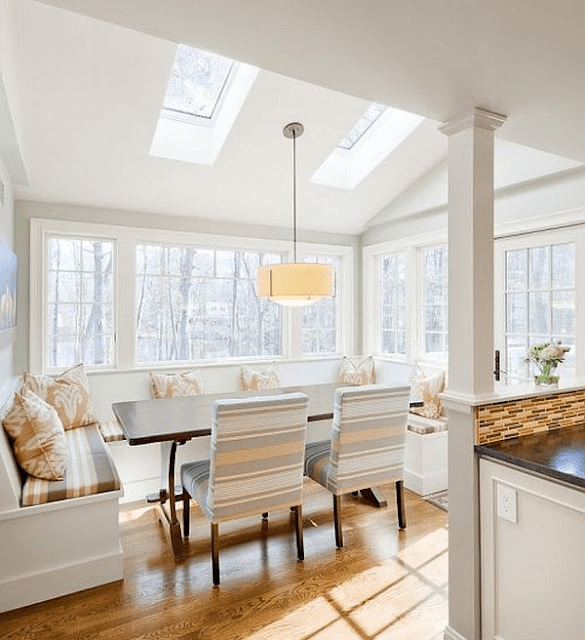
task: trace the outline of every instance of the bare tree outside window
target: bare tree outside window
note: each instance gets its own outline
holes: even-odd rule
[[[337,352],[338,346],[337,333],[338,329],[339,297],[335,294],[334,296],[322,299],[308,306],[303,309],[302,326],[303,352],[306,355],[332,354]],[[312,256],[304,258],[304,262],[315,262],[332,265],[336,275],[339,271],[340,258],[333,256]]]
[[[201,359],[278,355],[282,353],[281,307],[256,297],[255,282],[258,266],[282,261],[280,255],[241,251],[202,249],[190,246],[173,246],[141,243],[136,250],[137,273],[136,310],[137,360],[141,363],[152,362],[187,361]]]
[[[404,355],[406,351],[406,255],[402,252],[396,252],[381,257],[379,274],[380,310],[380,350],[382,354],[397,355]]]
[[[423,339],[422,350],[424,357],[442,362],[447,362],[448,336],[448,276],[447,247],[442,246],[422,248],[423,280]]]
[[[114,337],[114,310],[113,267],[114,243],[110,240],[63,237],[49,237],[47,243],[47,288],[48,316],[46,324],[46,365],[51,368],[61,368],[74,365],[81,362],[89,366],[112,365]]]

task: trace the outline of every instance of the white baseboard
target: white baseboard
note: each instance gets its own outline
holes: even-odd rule
[[[0,613],[30,605],[64,595],[123,579],[123,553],[121,545],[118,552],[90,559],[86,561],[48,569],[41,572],[19,576],[0,582]]]
[[[160,475],[155,477],[123,482],[124,494],[123,498],[120,499],[120,504],[138,501],[145,500],[147,495],[154,493],[158,493],[161,487],[161,482]],[[176,472],[176,479],[179,474]]]
[[[466,638],[462,635],[453,629],[451,627],[447,626],[444,631],[444,640],[471,640]]]

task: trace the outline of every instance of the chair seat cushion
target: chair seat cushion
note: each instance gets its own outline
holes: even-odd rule
[[[23,486],[21,502],[22,506],[30,506],[70,498],[75,498],[108,491],[118,490],[121,485],[115,466],[96,424],[65,430],[69,452],[67,464],[62,480],[49,480],[28,476]]]
[[[327,440],[307,444],[305,450],[305,475],[309,477],[331,491],[335,491],[329,480],[331,467],[331,442]]]
[[[210,469],[210,460],[202,460],[183,464],[181,467],[181,479],[183,487],[201,508],[208,518],[212,518],[212,514],[209,506],[208,497],[208,493]]]

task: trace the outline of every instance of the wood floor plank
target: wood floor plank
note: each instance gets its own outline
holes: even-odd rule
[[[408,529],[399,531],[392,486],[382,487],[390,505],[382,510],[371,506],[358,496],[343,497],[344,549],[335,547],[330,493],[307,480],[303,513],[305,533],[305,562],[297,561],[293,517],[289,512],[271,513],[265,522],[259,516],[220,526],[221,587],[212,587],[208,522],[193,504],[191,532],[185,561],[176,562],[151,505],[136,503],[121,508],[121,539],[124,552],[124,580],[0,615],[0,639],[29,640],[375,640],[407,638],[421,640],[436,640],[447,620],[447,513],[405,490]]]

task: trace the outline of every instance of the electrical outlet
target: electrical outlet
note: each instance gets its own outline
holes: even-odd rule
[[[497,517],[513,523],[517,523],[517,491],[511,487],[501,484],[497,484]]]

